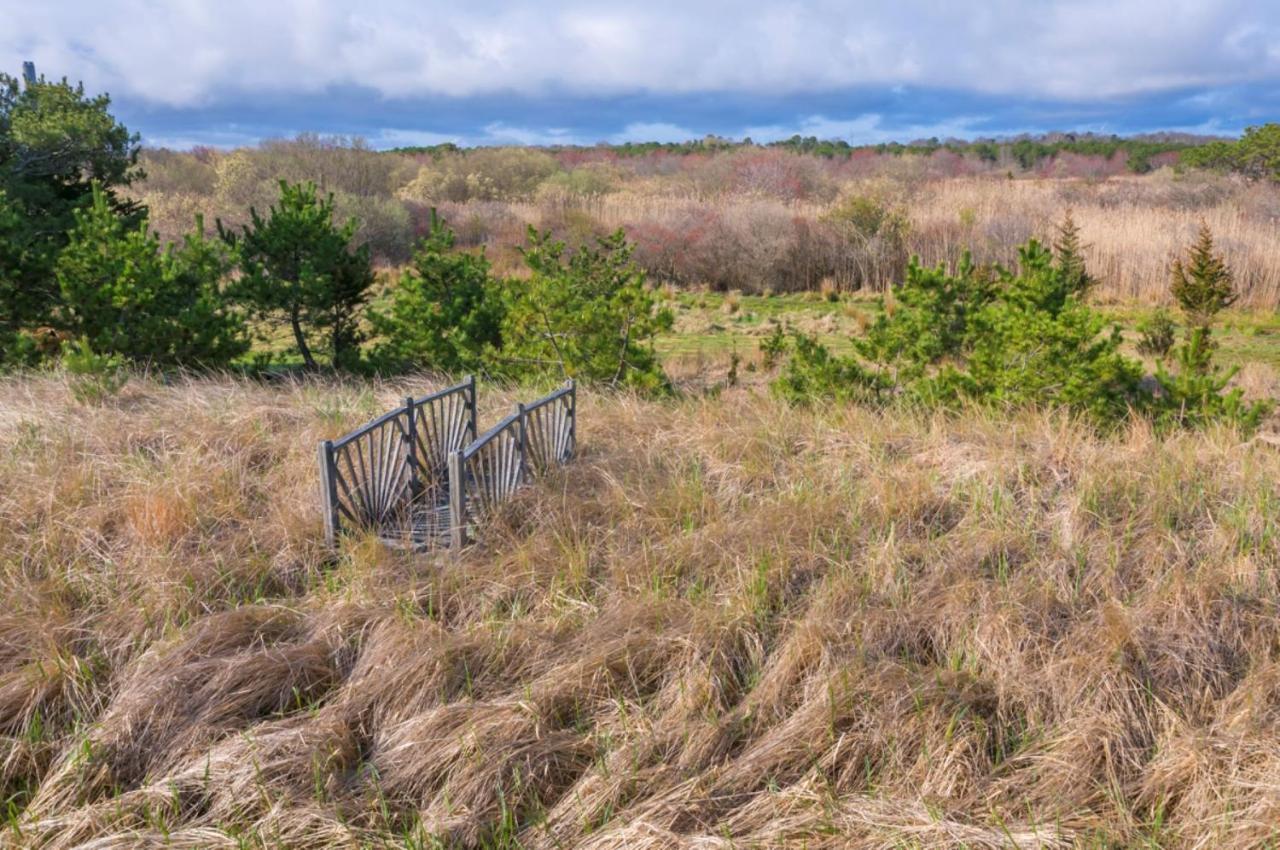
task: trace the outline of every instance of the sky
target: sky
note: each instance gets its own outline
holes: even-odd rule
[[[376,147],[428,144],[591,144],[602,141],[677,141],[711,135],[767,141],[797,134],[865,143],[937,137],[975,138],[1057,130],[1129,134],[1167,129],[1230,136],[1251,125],[1280,119],[1280,0],[792,0],[593,2],[538,0],[361,0],[0,0],[0,69],[16,75],[28,59],[46,76],[82,81],[90,92],[109,91],[116,116],[153,146],[238,145],[305,132],[362,137]]]

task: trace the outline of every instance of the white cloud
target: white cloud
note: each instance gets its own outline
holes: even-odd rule
[[[587,2],[369,0],[359,5],[327,0],[58,0],[8,3],[0,33],[0,67],[16,70],[28,57],[52,75],[83,79],[91,87],[162,105],[187,106],[250,92],[317,92],[336,85],[366,85],[387,97],[559,92],[607,94],[642,90],[671,93],[730,90],[781,93],[860,86],[932,86],[1002,94],[1092,99],[1197,85],[1212,86],[1280,77],[1280,4],[1251,0],[994,0],[981,4],[931,0],[839,2],[832,0],[712,2]]]
[[[615,143],[631,141],[649,141],[662,143],[681,142],[698,138],[699,132],[674,124],[662,122],[634,122],[629,124],[620,132],[611,137],[608,141]]]

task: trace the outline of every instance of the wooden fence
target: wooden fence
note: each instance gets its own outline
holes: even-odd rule
[[[527,405],[522,404],[492,428],[477,438],[475,379],[468,380],[422,398],[406,398],[405,404],[335,441],[323,441],[318,448],[326,540],[331,547],[344,527],[373,530],[387,543],[425,549],[444,544],[461,547],[482,520],[534,476],[571,459],[576,444],[576,390],[573,382]]]

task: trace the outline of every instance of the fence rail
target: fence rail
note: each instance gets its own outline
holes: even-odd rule
[[[576,444],[576,389],[573,382],[527,405],[517,404],[515,411],[477,437],[475,380],[472,376],[464,382],[420,398],[406,398],[405,404],[339,439],[320,443],[319,454],[326,540],[331,546],[345,527],[375,530],[384,541],[422,549],[446,543],[458,548],[466,543],[472,529],[531,478],[571,459]]]

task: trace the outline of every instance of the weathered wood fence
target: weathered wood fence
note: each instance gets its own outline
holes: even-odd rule
[[[477,437],[475,378],[420,398],[408,397],[402,405],[337,440],[320,442],[319,459],[326,542],[334,546],[339,532],[348,527],[375,531],[386,543],[424,549],[446,544],[461,548],[479,523],[532,477],[571,459],[576,441],[576,389],[573,382],[527,405],[523,404],[489,430]]]

